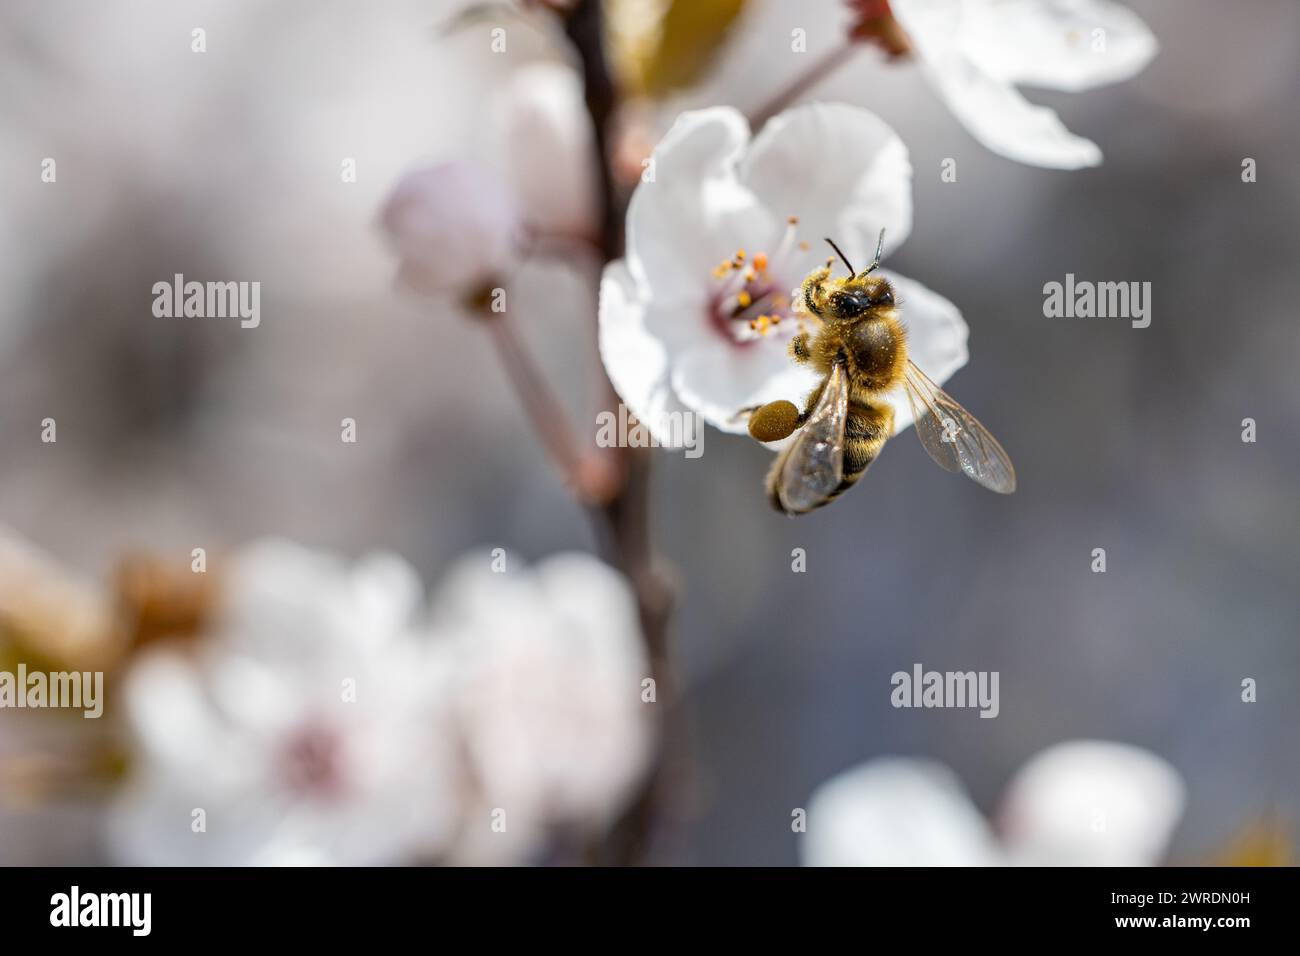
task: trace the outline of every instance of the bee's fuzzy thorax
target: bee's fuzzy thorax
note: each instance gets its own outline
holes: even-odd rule
[[[819,373],[827,374],[836,362],[844,362],[853,391],[865,395],[875,395],[893,390],[901,385],[908,358],[906,335],[895,308],[877,309],[865,317],[854,320],[833,320],[825,323],[809,344],[811,364]]]

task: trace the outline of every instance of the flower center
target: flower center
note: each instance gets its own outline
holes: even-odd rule
[[[300,728],[291,735],[284,745],[281,764],[288,786],[299,795],[329,798],[339,795],[343,789],[342,756],[342,742],[338,734],[323,726],[309,725]]]
[[[712,272],[717,284],[709,301],[709,318],[714,327],[731,342],[741,345],[753,343],[775,332],[786,332],[792,336],[796,323],[792,302],[792,291],[797,283],[791,281],[797,253],[808,249],[808,243],[798,241],[796,233],[797,217],[791,216],[771,253],[758,252],[750,259],[744,249],[737,250],[735,255],[717,266]]]

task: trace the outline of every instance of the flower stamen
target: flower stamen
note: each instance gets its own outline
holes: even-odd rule
[[[738,249],[732,258],[721,263],[713,270],[714,277],[722,281],[712,307],[714,322],[727,337],[737,344],[745,344],[767,335],[779,326],[782,319],[792,317],[790,287],[785,281],[799,279],[793,272],[798,270],[791,258],[808,247],[797,240],[798,216],[789,216],[773,252],[757,251],[752,256],[743,248]]]

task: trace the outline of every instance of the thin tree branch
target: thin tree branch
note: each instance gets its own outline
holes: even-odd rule
[[[569,424],[566,412],[527,350],[513,323],[506,314],[493,314],[483,320],[490,329],[492,340],[520,403],[556,467],[583,501],[591,501],[592,493],[577,440]]]
[[[598,206],[601,229],[600,245],[606,261],[620,257],[623,247],[623,215],[610,162],[610,132],[617,99],[617,94],[604,50],[604,17],[600,0],[578,0],[565,21],[565,32],[580,58],[585,105],[592,123],[599,175]]]
[[[623,480],[620,488],[600,510],[605,557],[626,575],[634,588],[651,677],[655,680],[659,738],[657,752],[640,791],[595,856],[597,862],[623,864],[643,861],[670,790],[667,751],[675,731],[676,689],[667,629],[674,604],[674,590],[663,575],[652,550],[649,515],[651,455],[647,449],[620,448],[611,450],[617,456]],[[581,63],[586,108],[592,123],[599,173],[600,247],[604,263],[619,257],[623,251],[625,210],[617,188],[611,162],[610,133],[618,97],[605,54],[603,12],[600,0],[577,0],[564,25]],[[618,400],[611,383],[606,390],[613,404]]]
[[[786,87],[775,94],[749,116],[750,126],[756,132],[771,118],[789,106],[830,75],[851,58],[861,44],[848,40],[817,59],[807,70],[798,76]]]

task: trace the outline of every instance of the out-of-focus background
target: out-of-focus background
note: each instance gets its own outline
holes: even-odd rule
[[[1068,738],[1110,738],[1154,750],[1182,773],[1189,798],[1169,859],[1205,861],[1260,819],[1300,817],[1300,391],[1297,386],[1300,219],[1300,8],[1289,0],[1132,2],[1162,47],[1152,65],[1130,82],[1078,95],[1029,91],[1105,151],[1101,167],[1067,173],[1021,165],[987,151],[960,126],[912,66],[863,52],[818,87],[815,96],[869,105],[900,133],[915,166],[914,233],[889,263],[957,303],[971,328],[971,361],[947,387],[1005,443],[1018,467],[1020,490],[1002,499],[936,469],[910,436],[893,441],[865,480],[833,507],[794,522],[771,513],[760,490],[770,454],[747,439],[708,432],[702,458],[657,453],[652,527],[683,589],[672,635],[684,680],[691,795],[660,862],[781,865],[799,859],[790,813],[833,773],[880,754],[922,754],[950,764],[990,815],[1011,773],[1041,748]],[[124,554],[168,555],[185,567],[195,546],[217,554],[269,534],[354,557],[380,547],[405,556],[431,588],[464,551],[502,547],[531,561],[592,546],[587,527],[518,411],[486,334],[454,304],[399,294],[377,213],[403,172],[451,156],[499,166],[512,71],[555,55],[555,38],[521,25],[505,55],[491,53],[482,30],[438,32],[457,5],[433,2],[16,2],[0,9],[0,522],[90,580],[108,580]],[[577,255],[520,263],[511,283],[515,314],[580,421],[595,433],[594,263]],[[719,103],[751,110],[794,75],[790,24],[807,27],[810,55],[839,43],[840,3],[752,3],[706,79],[664,110]],[[0,862],[102,862],[96,801],[55,789],[0,809]],[[888,675],[919,662],[932,669],[1000,671],[1001,715],[893,709]],[[174,274],[262,282],[262,324],[154,318],[151,285]],[[1152,283],[1152,322],[1044,318],[1042,286],[1065,277]],[[20,725],[0,711],[0,755],[39,745],[13,742]],[[342,418],[357,420],[358,442],[339,442]],[[40,180],[42,158],[57,158],[57,184]],[[806,549],[808,573],[791,573],[791,549]],[[957,158],[958,182],[940,181],[943,158]],[[207,53],[190,52],[193,27],[206,29]],[[1241,702],[1242,679],[1258,681],[1258,702]],[[58,443],[41,443],[44,418],[57,420]],[[1257,160],[1258,182],[1241,182],[1243,158]],[[1107,573],[1091,572],[1093,548],[1106,549]],[[356,183],[340,181],[343,159],[356,159]],[[1257,420],[1258,442],[1241,442],[1246,417]]]

